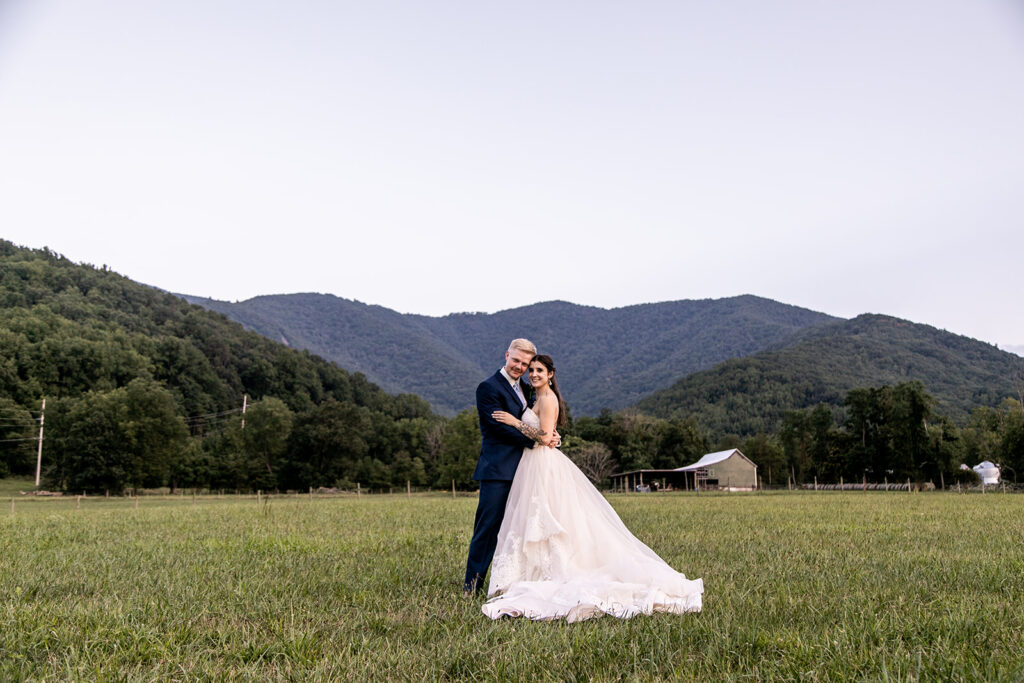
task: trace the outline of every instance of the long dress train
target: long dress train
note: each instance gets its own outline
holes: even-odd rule
[[[703,580],[688,580],[630,533],[602,495],[570,459],[556,449],[539,446],[525,450],[515,475],[500,528],[488,592],[490,598],[481,608],[491,619],[508,616],[542,620],[564,618],[571,622],[607,614],[624,618],[655,612],[684,613],[702,609]],[[537,427],[540,419],[528,409],[522,419]]]

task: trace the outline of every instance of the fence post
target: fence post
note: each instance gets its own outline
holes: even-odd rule
[[[455,481],[453,478],[452,483],[452,494],[454,500],[456,497]]]

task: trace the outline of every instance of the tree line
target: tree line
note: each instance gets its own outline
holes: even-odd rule
[[[450,419],[414,411],[398,417],[347,401],[329,399],[306,410],[292,410],[283,400],[270,396],[224,414],[184,418],[169,390],[154,380],[136,379],[117,389],[58,400],[46,410],[45,485],[69,491],[112,492],[154,487],[243,490],[305,490],[309,487],[384,489],[404,486],[471,489],[480,441],[477,414],[469,409]],[[670,469],[695,462],[707,451],[738,447],[758,465],[763,484],[853,481],[931,481],[935,484],[974,479],[959,466],[989,460],[1000,464],[1011,481],[1024,465],[1024,412],[1019,401],[1009,399],[999,408],[978,407],[963,427],[934,412],[933,401],[919,382],[849,391],[841,412],[823,403],[813,409],[787,412],[778,431],[747,437],[727,435],[714,440],[692,419],[662,419],[630,411],[573,419],[564,430],[562,449],[599,485],[606,485],[611,472],[644,469]],[[27,474],[34,463],[35,441],[27,438],[19,450],[8,448],[2,466],[12,473]],[[4,426],[3,436],[16,433]]]
[[[933,398],[934,411],[964,425],[973,410],[981,405],[997,408],[1007,396],[1015,396],[1024,371],[1024,359],[992,345],[924,325],[878,314],[865,314],[855,318],[805,329],[778,348],[746,357],[738,357],[681,378],[669,388],[651,394],[634,405],[640,411],[661,417],[693,416],[709,431],[747,436],[778,431],[784,413],[812,408],[821,403],[830,404],[841,422],[847,393],[858,388],[896,384],[914,379],[923,382]]]
[[[598,485],[606,485],[611,473],[644,469],[671,469],[694,463],[705,453],[737,447],[758,466],[763,484],[774,486],[790,483],[837,482],[931,481],[935,484],[974,480],[974,473],[962,471],[961,464],[972,466],[986,459],[1000,465],[1007,480],[1015,480],[1018,472],[1024,473],[1024,404],[1018,399],[1007,399],[998,407],[977,407],[962,426],[936,411],[935,402],[919,381],[849,390],[840,408],[824,403],[808,409],[784,412],[778,429],[745,437],[731,434],[719,435],[703,430],[694,417],[665,419],[630,410],[573,419],[564,431],[563,449]],[[476,414],[468,409],[447,424],[443,452],[444,478],[468,487],[479,449]]]
[[[313,354],[291,349],[178,297],[132,281],[105,268],[73,263],[53,251],[26,249],[0,239],[0,476],[33,474],[42,397],[47,399],[43,448],[43,481],[50,488],[97,491],[157,486],[231,488],[324,485],[361,480],[378,483],[404,466],[414,477],[420,469],[411,453],[428,453],[442,422],[425,401],[411,394],[389,395],[359,373],[351,373]],[[243,431],[240,410],[245,399],[254,401]]]
[[[34,473],[42,396],[47,397],[43,459],[44,486],[66,490],[107,491],[168,486],[213,489],[305,490],[309,486],[385,488],[404,485],[471,488],[480,434],[474,409],[446,419],[433,413],[426,402],[414,394],[389,395],[359,373],[350,373],[310,353],[287,348],[215,314],[101,268],[76,264],[48,250],[28,250],[0,241],[0,476]],[[709,425],[695,412],[656,417],[633,409],[570,419],[562,448],[599,484],[613,471],[677,467],[691,463],[710,450],[737,447],[758,464],[766,484],[818,480],[950,479],[960,466],[986,459],[1002,464],[1012,478],[1024,465],[1024,412],[1018,399],[975,409],[966,420],[947,416],[918,381],[849,390],[841,401],[788,412],[756,433],[735,435]]]

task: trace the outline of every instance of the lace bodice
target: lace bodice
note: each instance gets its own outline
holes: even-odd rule
[[[536,428],[540,428],[540,418],[529,408],[527,408],[521,417],[521,421],[529,426]]]

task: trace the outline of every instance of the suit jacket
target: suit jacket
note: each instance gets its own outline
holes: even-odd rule
[[[482,438],[480,457],[472,479],[477,481],[488,480],[500,480],[509,481],[513,479],[524,448],[533,446],[534,442],[513,427],[495,421],[491,416],[494,411],[501,410],[521,418],[525,409],[509,383],[499,370],[494,375],[480,383],[476,391],[476,401]],[[530,387],[520,382],[524,397],[530,396]]]

